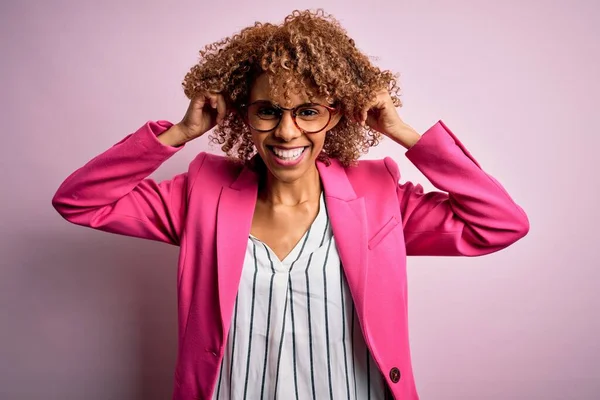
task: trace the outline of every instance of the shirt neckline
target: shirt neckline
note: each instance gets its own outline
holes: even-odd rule
[[[328,218],[324,196],[324,191],[321,191],[319,203],[319,210],[315,219],[293,248],[286,257],[282,261],[278,258],[273,250],[265,243],[251,234],[249,234],[249,240],[253,240],[262,245],[268,250],[272,258],[273,262],[286,270],[289,270],[299,257],[301,250],[303,254],[309,254],[317,250],[320,246],[318,244],[311,246],[309,242],[309,247],[307,251],[303,251],[307,244],[309,238],[308,237],[315,226],[328,226]]]

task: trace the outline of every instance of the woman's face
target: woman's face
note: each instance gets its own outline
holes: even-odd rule
[[[327,131],[333,128],[340,118],[340,113],[330,112],[331,119],[321,131],[314,133],[306,133],[297,126],[294,122],[291,111],[283,111],[280,121],[276,128],[267,132],[258,131],[252,127],[268,127],[276,122],[279,109],[271,107],[269,103],[286,108],[293,108],[311,102],[306,93],[291,93],[289,104],[282,98],[272,98],[270,94],[270,86],[267,74],[262,74],[256,80],[251,89],[249,104],[259,101],[264,101],[263,106],[249,111],[254,117],[248,116],[249,120],[254,118],[254,123],[250,122],[250,129],[253,141],[258,153],[273,176],[283,182],[290,183],[300,178],[308,171],[315,168],[316,160],[323,148]],[[296,119],[299,125],[308,127],[316,125],[320,113],[327,110],[307,106],[298,110]],[[312,102],[324,105],[330,106],[324,98],[314,98]]]

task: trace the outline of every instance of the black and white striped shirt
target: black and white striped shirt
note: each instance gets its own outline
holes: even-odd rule
[[[232,399],[363,399],[384,400],[385,384],[365,344],[348,287],[343,272],[327,213],[323,194],[321,196],[319,213],[312,225],[289,255],[281,262],[268,246],[253,236],[249,238],[230,331],[217,383],[213,395],[213,400]]]

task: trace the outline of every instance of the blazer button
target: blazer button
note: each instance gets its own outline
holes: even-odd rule
[[[218,353],[215,351],[211,349],[207,348],[205,348],[205,350],[206,352],[211,354],[216,357],[218,357]]]
[[[389,374],[390,378],[393,383],[397,383],[400,379],[401,375],[399,370],[397,367],[393,367],[390,371]]]

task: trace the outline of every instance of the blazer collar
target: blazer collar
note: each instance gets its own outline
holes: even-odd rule
[[[367,247],[368,240],[367,233],[367,216],[364,198],[358,197],[349,179],[346,168],[338,160],[332,160],[329,166],[321,162],[317,164],[324,188],[328,213],[341,262],[358,315],[362,320],[367,280],[367,261],[368,256]]]
[[[357,198],[356,194],[347,176],[346,170],[338,160],[332,159],[328,165],[321,161],[317,161],[317,166],[324,188],[326,196],[345,201],[352,201]]]

